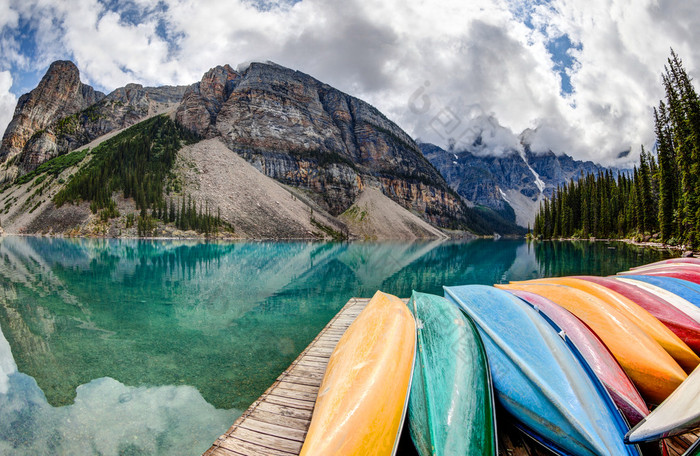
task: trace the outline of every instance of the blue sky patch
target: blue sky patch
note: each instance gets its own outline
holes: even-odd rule
[[[565,34],[558,37],[549,39],[545,45],[551,57],[553,65],[553,70],[561,77],[561,95],[565,96],[573,93],[573,88],[570,77],[566,70],[572,70],[577,60],[571,55],[570,50],[582,50],[581,43],[573,43],[568,35]],[[532,1],[527,1],[511,2],[510,8],[513,15],[531,30],[537,30],[547,36],[547,32],[543,27],[536,28],[533,19],[533,13],[536,7],[550,4],[551,0],[536,0]]]
[[[569,75],[566,70],[571,70],[577,61],[571,54],[569,50],[581,50],[582,46],[580,43],[576,44],[571,41],[568,35],[563,35],[549,41],[546,46],[550,54],[554,64],[553,69],[560,75],[561,81],[561,91],[562,95],[568,95],[574,92]]]

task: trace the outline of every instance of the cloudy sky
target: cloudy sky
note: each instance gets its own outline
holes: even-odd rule
[[[269,60],[305,72],[344,91],[369,101],[413,136],[443,146],[454,142],[458,148],[480,136],[493,154],[516,145],[518,135],[526,129],[534,149],[568,153],[578,158],[614,164],[621,152],[632,150],[626,161],[637,157],[640,145],[653,146],[652,108],[663,95],[659,77],[671,47],[681,56],[692,77],[700,77],[700,0],[341,0],[303,0],[296,2],[253,0],[0,0],[0,130],[4,131],[20,95],[32,89],[54,59],[71,59],[80,67],[82,80],[105,92],[134,81],[147,85],[191,84],[212,66]]]

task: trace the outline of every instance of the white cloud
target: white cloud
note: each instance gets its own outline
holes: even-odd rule
[[[10,346],[0,328],[0,395],[8,393],[10,382],[9,377],[17,371],[17,367],[11,352]]]
[[[12,9],[10,4],[6,2],[0,2],[0,29],[6,27],[17,27],[19,18],[19,14],[13,9]]]
[[[7,390],[0,393],[0,431],[1,435],[33,436],[33,438],[0,440],[0,454],[45,454],[47,448],[52,448],[52,454],[88,454],[117,455],[126,453],[184,455],[199,453],[229,426],[241,411],[216,409],[205,401],[197,389],[191,386],[127,386],[107,376],[77,387],[75,403],[55,408],[49,404],[33,378],[17,371],[8,377]]]
[[[12,77],[9,71],[0,71],[0,131],[4,132],[5,129],[11,120],[13,115],[14,109],[18,100],[10,91],[13,82]]]
[[[446,0],[438,5],[420,0],[348,0],[341,3],[329,0],[304,0],[293,5],[266,3],[262,9],[249,0],[165,0],[165,10],[154,0],[131,1],[125,6],[143,16],[138,26],[107,10],[96,0],[77,0],[71,3],[46,0],[13,0],[14,12],[35,22],[41,55],[34,58],[35,64],[48,65],[47,59],[73,57],[87,82],[109,90],[130,82],[153,84],[184,84],[197,81],[205,71],[216,65],[254,60],[271,60],[299,70],[372,103],[414,136],[444,145],[448,141],[430,125],[436,115],[448,108],[465,125],[478,116],[492,117],[515,135],[527,128],[535,129],[532,141],[544,148],[608,162],[623,150],[651,144],[653,137],[651,109],[663,95],[659,76],[671,45],[682,56],[691,75],[698,76],[700,61],[700,16],[695,14],[693,2],[673,2],[669,0],[554,0],[534,6],[527,0]],[[574,92],[566,97],[561,95],[561,82],[547,49],[548,41],[566,34],[581,48],[570,50],[577,63],[569,72]],[[422,88],[431,103],[428,110],[409,109],[413,93]],[[534,28],[525,25],[525,17]]]

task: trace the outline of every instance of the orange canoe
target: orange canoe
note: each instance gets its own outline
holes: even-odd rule
[[[568,310],[586,323],[600,338],[610,350],[646,400],[653,404],[660,404],[688,376],[671,356],[655,341],[619,311],[598,298],[577,289],[560,285],[536,283],[518,283],[506,285],[495,285],[499,288],[529,291],[547,298]]]
[[[521,283],[545,283],[568,286],[582,291],[600,299],[621,312],[635,324],[655,340],[666,350],[687,373],[692,372],[700,363],[700,359],[687,344],[656,318],[643,308],[625,296],[599,284],[573,277],[563,277],[559,278],[548,278],[538,279]]]
[[[334,455],[339,456],[362,455],[389,456],[395,453],[404,417],[412,375],[416,344],[416,331],[413,316],[405,304],[399,298],[378,291],[341,338],[331,356],[320,388],[309,429],[300,456]]]

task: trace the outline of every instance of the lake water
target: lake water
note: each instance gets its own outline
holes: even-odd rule
[[[489,284],[546,276],[577,274],[605,275],[668,256],[663,253],[618,243],[554,242],[531,244],[517,240],[419,243],[207,243],[180,241],[90,240],[0,237],[0,455],[137,455],[141,454],[194,455],[202,453],[258,397],[307,345],[351,296],[369,297],[378,289],[407,298],[413,289],[442,295],[442,285]]]

